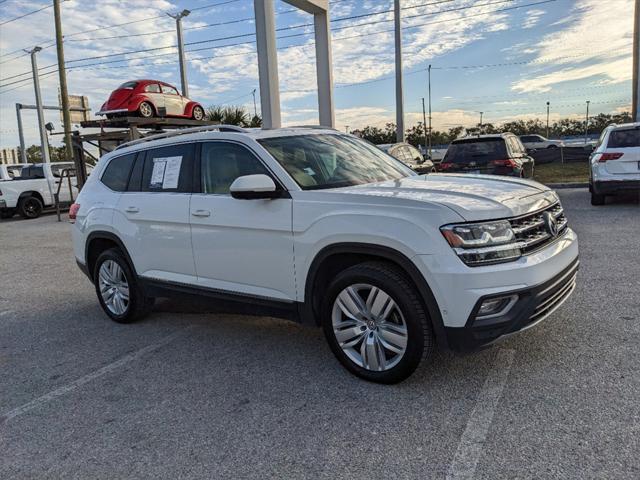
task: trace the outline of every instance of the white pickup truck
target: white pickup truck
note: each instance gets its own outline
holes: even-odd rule
[[[19,176],[14,176],[12,180],[0,182],[0,218],[6,219],[13,217],[17,212],[24,218],[37,218],[42,212],[44,208],[55,206],[54,195],[59,192],[59,200],[61,204],[68,204],[78,195],[77,184],[74,171],[74,164],[70,162],[60,162],[58,163],[50,163],[30,164],[21,168]],[[71,189],[69,185],[69,181],[65,174],[65,170],[71,170]]]

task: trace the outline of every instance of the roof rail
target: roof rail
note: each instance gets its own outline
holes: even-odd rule
[[[337,131],[337,129],[333,127],[324,126],[320,125],[292,125],[294,126],[283,127],[286,128],[300,128],[313,129],[328,130],[332,130]]]
[[[149,141],[194,133],[210,131],[233,132],[245,133],[247,130],[241,127],[234,125],[227,125],[224,124],[220,125],[210,125],[195,127],[179,129],[172,131],[153,135],[149,135],[145,137],[120,144],[116,148],[116,150]]]

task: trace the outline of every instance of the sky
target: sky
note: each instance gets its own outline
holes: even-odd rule
[[[546,101],[550,101],[550,121],[569,116],[584,118],[587,99],[592,114],[630,110],[632,65],[633,0],[402,0],[404,96],[407,127],[422,121],[422,98],[427,96],[427,67],[431,64],[433,127],[439,129],[478,124],[482,111],[484,123],[546,117]],[[94,113],[121,82],[138,78],[155,78],[180,86],[174,20],[166,14],[189,9],[191,14],[183,20],[188,63],[189,96],[205,105],[243,105],[253,113],[252,91],[256,89],[258,114],[260,109],[253,0],[104,0],[93,2],[66,0],[61,4],[69,94],[87,95]],[[336,127],[354,129],[369,125],[381,126],[395,120],[393,0],[332,0],[330,4]],[[35,103],[29,55],[21,51],[39,44],[43,49],[37,56],[43,100],[48,106],[59,103],[53,13],[48,0],[0,0],[0,147],[15,147],[18,143],[15,103]],[[281,0],[275,2],[279,72],[283,125],[318,124],[318,119],[312,17]],[[36,111],[23,112],[26,144],[38,143]],[[54,110],[45,112],[46,121],[61,129],[60,114]],[[12,19],[40,9],[38,13]]]

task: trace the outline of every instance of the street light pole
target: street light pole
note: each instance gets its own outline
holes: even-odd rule
[[[404,108],[403,85],[402,60],[402,39],[401,16],[401,7],[400,0],[394,0],[394,15],[395,37],[395,63],[396,85],[396,124],[397,129],[396,136],[397,142],[404,142],[405,135],[404,120]]]
[[[549,138],[549,134],[550,134],[549,130],[549,126],[550,108],[550,102],[548,101],[546,102],[547,108],[546,129],[546,137]]]
[[[181,85],[182,95],[185,97],[189,97],[188,85],[186,69],[186,59],[184,50],[184,46],[182,24],[182,19],[190,14],[190,10],[184,9],[183,11],[174,15],[167,13],[172,19],[173,17],[176,21],[176,25],[178,49],[180,69]]]
[[[428,155],[428,149],[427,136],[428,138],[427,129],[426,116],[425,105],[425,101],[424,97],[422,97],[422,101],[423,119],[423,127],[425,136],[424,141],[425,156],[426,155]]]
[[[586,102],[586,110],[585,129],[585,144],[587,143],[588,139],[588,134],[589,114],[589,108],[590,102],[588,99]]]
[[[479,112],[480,114],[480,120],[479,127],[481,131],[483,124],[483,113],[485,112],[481,111]]]
[[[42,161],[49,164],[50,160],[47,137],[45,126],[44,112],[41,95],[39,79],[39,75],[37,63],[36,54],[42,50],[38,45],[28,52],[31,57],[32,70],[36,104],[38,120],[41,145]]]
[[[432,152],[432,114],[431,91],[431,64],[429,64],[428,69],[428,123],[429,121],[428,130],[428,147],[427,152],[430,159]]]
[[[61,15],[60,6],[60,0],[53,0],[54,15],[55,21],[56,43],[60,89],[61,105],[63,121],[64,139],[66,154],[66,159],[70,160],[73,156],[71,134],[71,119],[65,66],[65,62],[63,40]]]
[[[254,117],[257,118],[257,112],[256,95],[256,89],[254,88],[252,92],[253,97],[254,111]]]

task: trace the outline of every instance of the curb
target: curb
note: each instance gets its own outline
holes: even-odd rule
[[[589,184],[586,182],[582,182],[578,183],[554,183],[544,184],[547,186],[553,189],[559,189],[580,188],[588,188]]]

